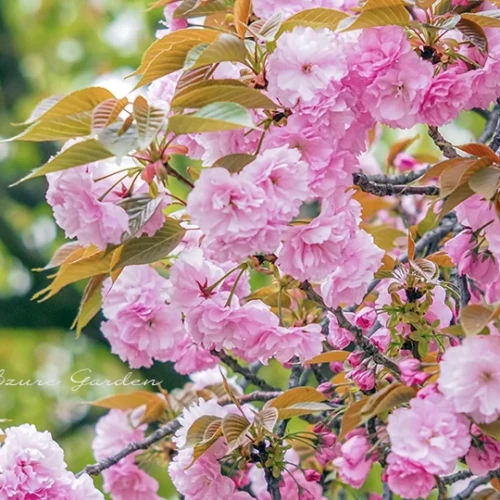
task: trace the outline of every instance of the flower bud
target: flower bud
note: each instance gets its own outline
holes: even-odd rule
[[[368,329],[373,326],[377,319],[377,313],[375,309],[371,307],[363,307],[360,311],[355,314],[355,324],[360,328],[364,329]]]

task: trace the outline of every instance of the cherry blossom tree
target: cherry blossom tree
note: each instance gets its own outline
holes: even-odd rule
[[[111,410],[97,422],[93,447],[96,463],[75,474],[67,470],[62,450],[49,435],[28,424],[6,429],[0,449],[0,495],[2,499],[104,499],[89,477],[103,474],[104,489],[114,500],[158,499],[158,483],[146,471],[150,461],[163,465],[181,497],[187,500],[321,500],[350,490],[375,498],[427,498],[435,491],[440,498],[470,499],[480,487],[498,496],[500,468],[500,193],[500,112],[500,17],[497,0],[368,0],[364,2],[333,0],[159,0],[151,8],[164,8],[165,22],[136,72],[138,94],[121,98],[97,86],[42,101],[12,141],[66,141],[59,154],[21,180],[47,176],[47,201],[68,240],[48,264],[50,284],[34,298],[46,301],[72,283],[87,280],[74,327],[79,335],[101,308],[105,317],[101,329],[113,353],[133,368],[150,367],[154,361],[169,362],[192,381],[172,393],[139,391],[116,395],[94,404]],[[484,131],[475,143],[453,145],[438,130],[468,109],[484,118]],[[420,138],[407,134],[382,154],[380,145],[387,130],[417,127],[429,133],[418,152],[410,148]],[[265,364],[288,373],[287,387],[275,387],[265,375]]]

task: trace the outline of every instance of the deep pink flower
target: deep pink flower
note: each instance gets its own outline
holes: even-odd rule
[[[493,439],[488,436],[483,434],[473,426],[473,433],[476,438],[473,445],[466,456],[466,462],[473,474],[479,476],[485,475],[487,473],[492,470],[496,470],[500,465],[500,442]]]
[[[377,319],[377,314],[376,310],[372,307],[363,307],[362,309],[356,312],[355,317],[355,325],[363,329],[370,329],[375,323]]]
[[[374,370],[368,369],[362,365],[360,365],[347,374],[351,378],[362,391],[368,391],[374,388],[376,379]]]

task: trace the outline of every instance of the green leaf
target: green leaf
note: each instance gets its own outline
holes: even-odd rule
[[[324,8],[314,8],[312,9],[304,10],[292,16],[282,23],[279,33],[280,34],[286,31],[292,31],[296,26],[310,27],[314,29],[327,28],[333,31],[335,31],[341,21],[349,17],[346,13],[337,10]]]
[[[61,265],[72,258],[75,260],[83,255],[85,251],[84,247],[80,243],[76,242],[69,242],[64,244],[56,250],[53,256],[50,261],[47,265],[40,269],[35,269],[35,271],[40,271],[52,269]]]
[[[166,120],[166,109],[161,109],[154,106],[150,106],[145,98],[139,95],[134,102],[133,113],[137,126],[138,142],[139,148],[144,149],[148,147],[165,124]]]
[[[213,167],[220,167],[224,168],[233,174],[239,172],[247,165],[251,163],[256,159],[256,155],[244,154],[231,154],[218,159],[214,164]]]
[[[17,140],[38,142],[62,140],[79,137],[87,136],[91,133],[92,123],[92,118],[90,112],[81,113],[49,120],[37,121],[31,125],[25,130],[19,134],[1,142],[9,142]]]
[[[91,87],[76,91],[66,96],[54,96],[44,100],[39,104],[25,124],[32,123],[36,121],[46,121],[69,116],[93,110],[98,105],[104,101],[114,98],[114,96],[109,90],[99,87]]]
[[[361,413],[366,403],[368,398],[365,397],[358,401],[350,405],[345,412],[342,418],[339,439],[342,440],[346,437],[347,434],[358,427],[362,424],[362,420]]]
[[[362,422],[374,417],[401,404],[408,402],[416,396],[417,391],[414,387],[409,387],[401,383],[395,383],[388,386],[369,397],[366,402],[361,411]]]
[[[256,414],[255,420],[267,431],[272,433],[277,422],[279,417],[279,411],[275,408],[269,407],[265,408]]]
[[[97,161],[113,157],[113,153],[107,149],[95,139],[89,139],[84,141],[78,142],[60,153],[44,165],[34,170],[29,174],[14,184],[16,185],[29,179],[45,175],[49,173],[67,169],[84,165]]]
[[[495,195],[497,193],[500,181],[500,170],[495,167],[486,167],[472,175],[468,182],[470,188],[475,192],[487,200],[491,200]]]
[[[121,99],[114,98],[109,99],[99,104],[94,110],[92,116],[92,133],[96,134],[111,125],[118,117],[128,104],[129,100],[125,97]]]
[[[144,235],[138,238],[134,238],[126,242],[123,247],[120,256],[114,265],[112,270],[132,265],[140,265],[154,263],[166,257],[181,241],[185,233],[185,229],[181,226],[177,220],[171,218],[167,218],[164,225],[156,234],[151,237]]]
[[[484,52],[487,52],[488,48],[488,39],[482,27],[478,24],[470,19],[463,18],[457,23],[456,28],[461,32],[465,39],[469,41],[474,45]]]
[[[103,282],[107,276],[106,274],[100,274],[102,275],[95,276],[90,279],[84,291],[80,304],[78,313],[71,327],[72,329],[76,327],[76,338],[80,337],[82,331],[97,314],[101,308],[102,302],[102,297],[101,290]]]
[[[500,11],[496,10],[488,11],[483,11],[479,13],[466,13],[462,14],[462,19],[468,20],[473,22],[483,28],[489,28],[500,27]]]
[[[342,32],[346,31],[391,25],[408,25],[410,21],[410,16],[402,0],[368,0],[361,10],[359,16],[344,19],[338,26],[338,30]]]
[[[244,416],[236,414],[229,414],[222,420],[222,431],[229,447],[230,451],[233,450],[242,444],[245,439],[247,431],[251,428],[251,423]]]
[[[244,128],[255,128],[251,116],[245,108],[239,104],[222,102],[210,104],[191,114],[178,115],[174,115],[169,118],[168,129],[178,135],[192,133],[220,131],[230,130]]]
[[[218,102],[230,102],[239,104],[248,109],[254,109],[258,108],[267,109],[277,109],[279,106],[258,90],[250,88],[236,80],[207,80],[188,87],[176,94],[171,104],[172,108],[200,108]]]
[[[235,0],[233,12],[234,16],[234,21],[236,30],[240,38],[244,39],[248,22],[252,11],[252,4],[251,0]]]
[[[345,362],[351,352],[344,351],[334,350],[336,351],[331,351],[323,353],[305,362],[305,364],[319,364],[335,362]]]
[[[266,404],[265,408],[271,407],[279,410],[279,419],[286,419],[309,414],[314,412],[331,410],[331,407],[323,403],[327,398],[320,392],[310,387],[298,387],[286,391]]]
[[[187,57],[184,66],[187,69],[193,69],[199,67],[228,61],[231,62],[244,62],[247,55],[247,50],[243,41],[239,38],[231,34],[222,33],[217,40],[210,44],[205,43],[193,48]]]
[[[110,151],[116,156],[118,164],[121,161],[122,157],[134,150],[138,149],[139,143],[139,139],[136,126],[134,125],[130,126],[124,133],[123,130],[124,122],[116,122],[102,130],[98,135],[99,141]]]
[[[203,43],[211,43],[219,37],[219,32],[214,30],[202,29],[187,29],[171,33],[155,42],[146,52],[139,68],[132,74],[141,74],[142,77],[136,87],[138,88],[151,82],[159,78],[184,68],[185,59],[190,50]]]
[[[460,186],[447,198],[440,211],[438,220],[440,220],[448,213],[463,202],[475,194],[473,190],[466,183]]]
[[[124,199],[117,204],[123,208],[127,213],[129,217],[129,231],[122,236],[122,243],[123,243],[133,237],[146,225],[156,212],[158,208],[163,200],[163,196],[160,195],[152,199],[149,195],[141,195]]]
[[[215,422],[218,422],[220,427],[222,420],[216,416],[204,415],[196,420],[189,428],[186,436],[186,440],[185,447],[191,447],[199,444],[203,442],[205,434],[209,426]]]
[[[274,41],[276,37],[279,32],[283,17],[281,13],[282,12],[278,12],[270,18],[266,20],[258,20],[251,24],[247,29],[253,36],[259,40],[266,42],[270,42]]]
[[[174,12],[174,19],[187,19],[195,17],[203,17],[222,12],[227,11],[226,3],[222,0],[183,0]]]

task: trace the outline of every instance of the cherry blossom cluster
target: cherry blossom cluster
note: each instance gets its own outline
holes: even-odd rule
[[[90,275],[102,301],[102,331],[113,353],[135,370],[165,361],[192,381],[170,395],[158,394],[164,407],[153,420],[147,407],[113,409],[97,423],[93,451],[98,464],[87,471],[104,475],[104,491],[117,500],[158,499],[159,484],[146,471],[149,459],[166,466],[178,493],[187,500],[271,499],[316,500],[329,498],[339,483],[362,491],[370,472],[378,473],[386,490],[408,499],[427,498],[436,487],[441,492],[460,478],[486,484],[500,469],[500,337],[498,326],[500,235],[498,185],[488,199],[464,183],[487,164],[491,178],[500,181],[496,151],[479,144],[463,149],[479,162],[467,164],[436,129],[456,119],[461,111],[482,108],[493,136],[499,109],[487,110],[500,96],[500,32],[488,12],[493,5],[450,2],[448,16],[438,16],[432,7],[412,6],[412,23],[376,23],[363,29],[334,29],[318,20],[325,15],[356,16],[360,6],[355,1],[254,0],[245,43],[252,58],[234,63],[231,55],[213,65],[202,81],[260,92],[267,105],[244,110],[254,126],[222,126],[213,130],[173,134],[167,122],[180,116],[173,100],[185,89],[189,66],[156,79],[146,91],[151,114],[160,109],[166,116],[148,146],[125,155],[47,173],[47,200],[57,222],[73,246],[54,282],[63,281],[64,267],[93,257],[103,268]],[[102,498],[85,474],[76,479],[66,468],[59,446],[29,425],[9,429],[0,451],[0,491],[7,498]],[[407,152],[411,139],[392,146],[385,170],[372,150],[381,143],[381,128],[408,129],[418,124],[428,124],[430,137],[451,163]],[[189,33],[191,16],[177,16],[180,2],[166,2],[164,25],[157,39]],[[290,371],[288,393],[260,377],[260,367],[272,363]],[[431,164],[442,173],[452,163],[458,170],[435,186],[411,186]],[[453,185],[463,195],[448,213],[437,213],[452,199],[443,193]],[[296,415],[310,424],[306,431],[287,432],[287,421]],[[469,10],[489,21],[476,29],[459,15]],[[268,38],[254,31],[281,20],[291,17]],[[172,240],[176,242],[157,260],[148,253]],[[180,239],[162,233],[169,224],[179,228]],[[159,444],[151,448],[142,445],[157,432]],[[71,139],[62,150],[69,151],[83,139]],[[440,193],[444,195],[435,203],[422,196]],[[148,424],[157,421],[161,427],[148,435]],[[128,265],[132,247],[140,263]],[[239,33],[230,15],[223,22]],[[189,167],[172,166],[182,156]],[[199,45],[190,51],[187,61],[199,53]],[[475,178],[482,193],[487,181]],[[301,392],[315,376],[314,387]],[[249,383],[263,390],[250,392]],[[231,378],[221,362],[235,373]],[[166,50],[183,41],[180,36]]]

